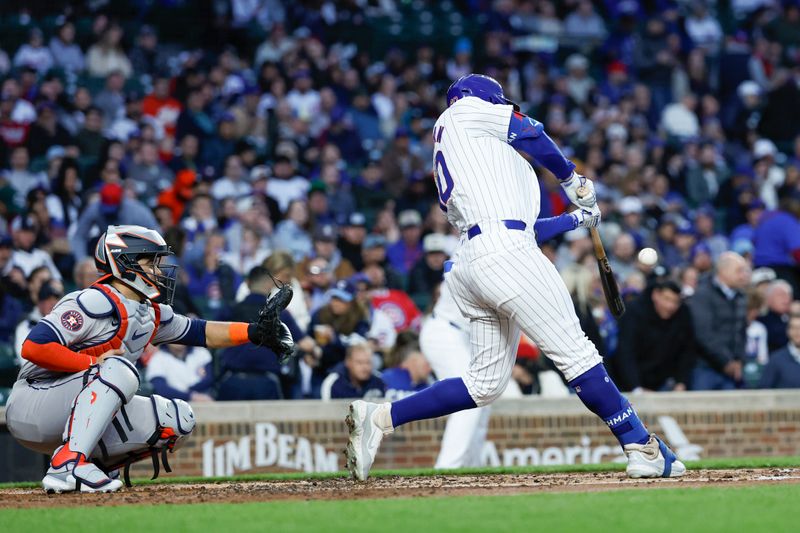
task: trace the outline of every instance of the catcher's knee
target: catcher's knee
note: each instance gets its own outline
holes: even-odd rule
[[[133,364],[125,359],[120,357],[110,357],[105,359],[100,363],[98,373],[95,378],[118,394],[123,404],[127,404],[134,396],[140,385],[140,377],[138,372]]]
[[[186,402],[179,399],[167,399],[158,395],[152,395],[151,400],[156,420],[155,421],[156,426],[153,434],[148,441],[149,446],[158,448],[165,447],[172,449],[181,446],[187,437],[194,431],[196,424],[192,407]]]

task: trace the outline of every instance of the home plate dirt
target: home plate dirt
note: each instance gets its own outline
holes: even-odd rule
[[[627,479],[622,472],[472,475],[444,475],[413,477],[383,477],[359,483],[345,477],[320,480],[307,480],[228,482],[197,484],[169,484],[138,486],[113,494],[73,494],[47,495],[40,489],[0,489],[0,508],[40,507],[85,505],[89,506],[153,504],[231,503],[281,500],[329,500],[363,498],[410,498],[424,496],[485,495],[517,494],[543,492],[602,491],[636,488],[679,488],[709,486],[730,486],[800,482],[800,468],[768,468],[763,469],[715,470],[692,470],[683,478],[644,480]]]

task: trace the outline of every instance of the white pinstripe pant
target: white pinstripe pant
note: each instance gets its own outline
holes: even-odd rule
[[[514,363],[521,330],[525,332],[564,375],[570,381],[602,361],[595,347],[582,331],[569,294],[555,267],[541,252],[531,231],[509,230],[501,226],[481,223],[482,234],[464,242],[454,256],[454,264],[448,280],[462,314],[470,321],[471,363],[463,379],[470,394],[478,406],[489,404],[500,396],[508,384]]]

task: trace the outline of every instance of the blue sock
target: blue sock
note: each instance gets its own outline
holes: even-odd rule
[[[451,378],[440,381],[417,393],[392,403],[391,410],[392,423],[394,427],[413,421],[434,418],[477,407],[461,378]]]
[[[569,382],[569,386],[573,388],[581,400],[591,411],[604,420],[622,446],[633,443],[644,444],[649,440],[649,433],[628,401],[620,392],[607,373],[604,365],[601,363]]]

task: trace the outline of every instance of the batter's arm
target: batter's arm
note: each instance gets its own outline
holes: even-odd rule
[[[544,243],[556,237],[561,234],[576,228],[578,223],[576,218],[567,212],[559,216],[537,219],[534,225],[537,243]]]
[[[543,124],[519,112],[512,112],[508,130],[508,141],[513,148],[529,155],[554,174],[559,181],[568,180],[572,175],[575,165],[563,155],[560,149],[544,130]]]
[[[597,225],[598,221],[591,212],[580,209],[569,213],[565,213],[556,217],[542,218],[538,219],[534,224],[537,243],[543,243],[548,241],[563,233],[573,230],[579,227],[593,227]]]

